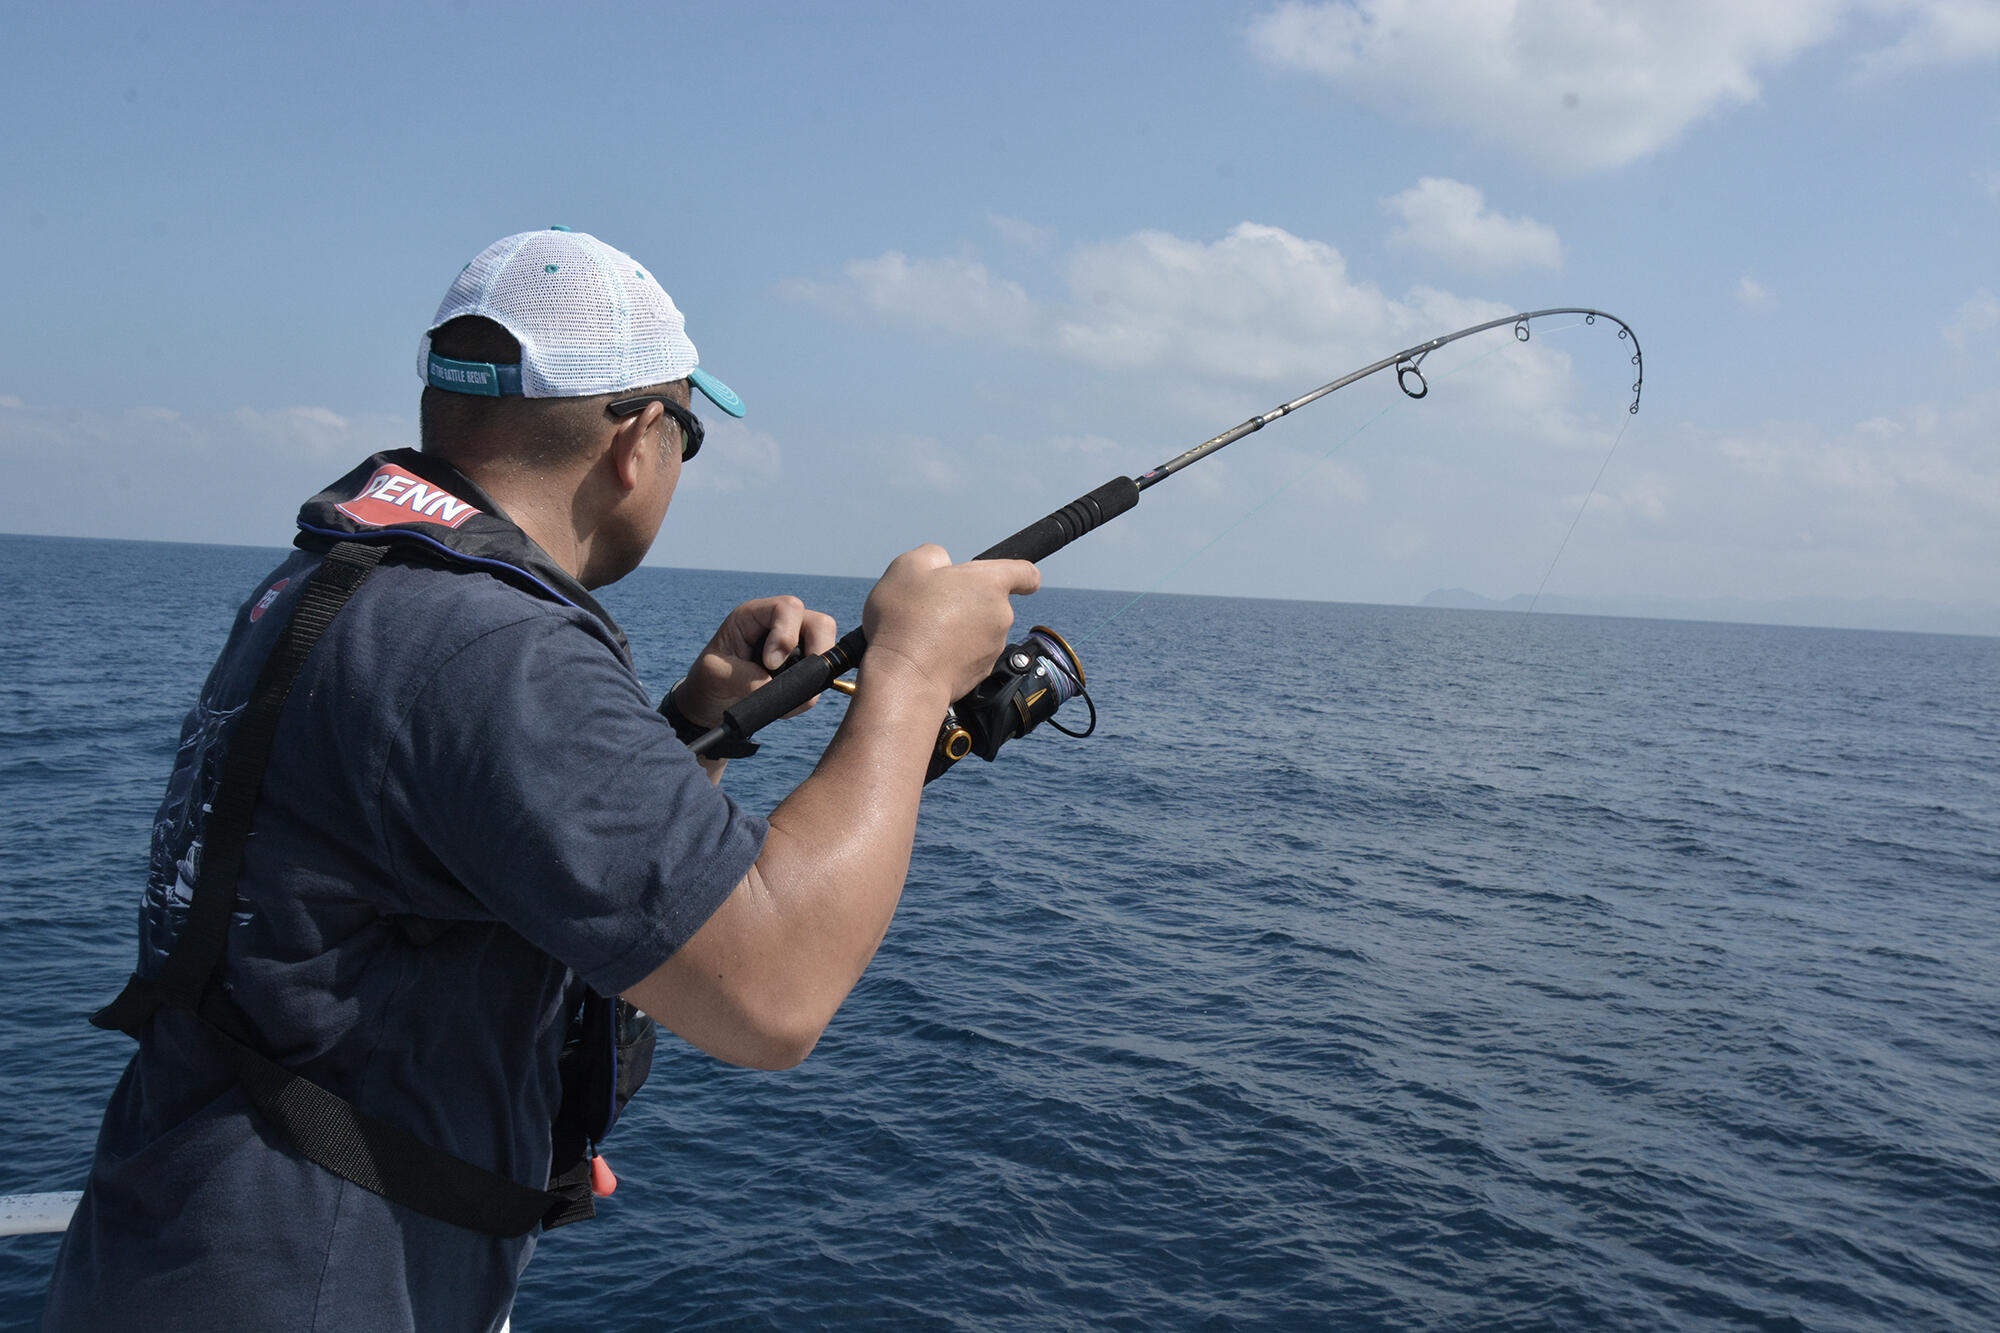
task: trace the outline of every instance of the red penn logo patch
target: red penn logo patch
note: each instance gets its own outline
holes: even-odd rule
[[[420,522],[456,529],[469,517],[480,512],[475,506],[393,464],[385,464],[372,475],[358,496],[336,507],[358,523],[373,527],[379,527]]]
[[[250,611],[248,618],[253,623],[259,620],[266,611],[272,606],[289,582],[289,578],[282,578],[271,585]]]

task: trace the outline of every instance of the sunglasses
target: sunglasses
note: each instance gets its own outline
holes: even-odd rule
[[[613,418],[623,418],[642,412],[648,404],[659,403],[667,415],[677,423],[681,430],[683,446],[682,462],[690,461],[699,451],[705,432],[700,420],[689,410],[673,399],[662,395],[646,395],[617,400],[608,404],[606,410]]]

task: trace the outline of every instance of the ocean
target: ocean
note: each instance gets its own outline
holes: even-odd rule
[[[519,1294],[514,1329],[721,1329],[1986,1330],[2000,1327],[2000,639],[1174,596],[1050,590],[1020,604],[1020,625],[1052,624],[1077,646],[1101,720],[1089,740],[1040,731],[930,787],[904,903],[880,955],[805,1066],[778,1074],[732,1070],[671,1041],[606,1151],[623,1183],[596,1221],[547,1236]],[[185,711],[236,607],[278,555],[275,550],[0,536],[0,813],[9,913],[0,1036],[5,1125],[0,1193],[78,1188],[128,1041],[84,1023],[129,972],[148,831]],[[851,625],[867,588],[860,580],[645,568],[606,594],[655,693],[674,680],[729,604],[795,590]],[[805,776],[844,706],[832,696],[727,774],[737,798],[766,809]],[[0,1328],[33,1327],[56,1238],[0,1239]]]

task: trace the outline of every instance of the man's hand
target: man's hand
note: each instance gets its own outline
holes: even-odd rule
[[[895,559],[870,593],[863,611],[869,655],[895,654],[944,691],[946,704],[965,695],[991,672],[1014,619],[1008,594],[1033,594],[1041,585],[1038,567],[1021,560],[972,561],[954,566],[944,549],[934,544],[919,547]]]
[[[781,596],[753,600],[736,607],[723,622],[678,687],[674,703],[686,718],[704,727],[718,726],[726,709],[768,681],[795,648],[812,655],[830,650],[839,637],[832,617],[809,609],[797,597]],[[796,716],[817,704],[816,696],[787,716]]]

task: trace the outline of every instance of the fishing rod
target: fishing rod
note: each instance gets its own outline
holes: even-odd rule
[[[1616,326],[1619,340],[1632,342],[1631,364],[1637,368],[1628,413],[1638,413],[1643,383],[1643,359],[1636,333],[1621,319],[1599,309],[1564,307],[1520,313],[1476,324],[1429,340],[1365,366],[1208,439],[1136,478],[1118,476],[976,555],[974,559],[1020,559],[1037,562],[1112,519],[1136,507],[1143,491],[1298,409],[1393,366],[1399,387],[1410,399],[1423,399],[1430,390],[1420,366],[1431,353],[1458,340],[1511,324],[1517,341],[1529,341],[1532,320],[1557,315],[1581,315],[1586,325],[1603,318]],[[987,679],[948,709],[926,778],[928,783],[971,753],[990,761],[1003,743],[1031,731],[1071,698],[1081,696],[1091,710],[1089,726],[1078,732],[1051,722],[1066,734],[1082,737],[1094,731],[1096,714],[1085,687],[1085,676],[1075,653],[1056,631],[1037,625],[1023,642],[1007,645]],[[853,686],[836,678],[858,665],[867,645],[864,631],[857,626],[823,654],[795,657],[764,685],[726,710],[722,724],[697,738],[688,748],[700,756],[719,746],[736,756],[754,751],[748,737],[832,686],[851,693]]]

